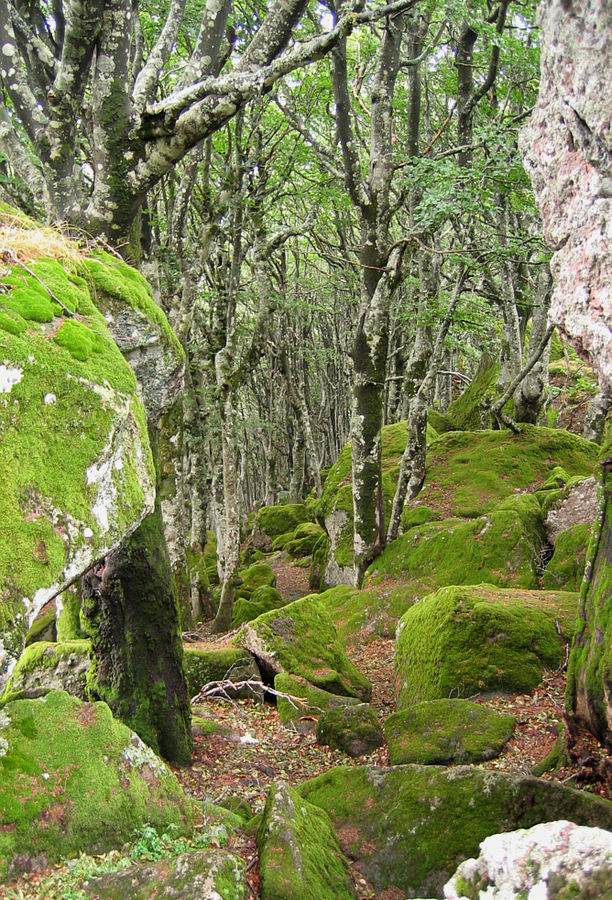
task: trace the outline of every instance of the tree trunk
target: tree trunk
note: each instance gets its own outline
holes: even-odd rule
[[[228,389],[221,410],[221,426],[223,469],[223,523],[224,543],[222,561],[223,574],[221,596],[218,610],[212,628],[213,633],[221,633],[229,630],[233,613],[233,607],[238,579],[238,571],[240,560],[240,517],[238,505],[236,473],[236,463],[237,455],[234,434],[234,420],[235,416],[233,391]]]
[[[548,381],[548,368],[550,356],[550,343],[548,343],[541,357],[528,374],[520,383],[514,393],[515,415],[516,421],[537,424],[541,412],[546,402]],[[533,312],[531,330],[529,339],[528,358],[532,356],[543,338],[548,325],[548,313],[552,284],[552,280],[548,266],[544,266],[541,270],[537,288],[535,308]]]
[[[593,733],[608,749],[612,750],[612,500],[612,457],[608,457],[602,464],[601,492],[599,514],[592,533],[584,579],[582,585],[579,612],[579,623],[569,659],[566,704],[575,717]]]
[[[115,715],[131,728],[157,752],[172,762],[183,765],[190,763],[192,750],[189,699],[182,667],[183,656],[178,606],[173,590],[170,564],[164,537],[159,502],[153,514],[147,518],[118,551],[110,555],[83,578],[82,624],[92,640],[92,666],[88,678],[88,689],[92,698],[106,701]]]

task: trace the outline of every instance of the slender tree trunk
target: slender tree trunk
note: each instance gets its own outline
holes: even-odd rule
[[[548,370],[550,355],[550,342],[548,342],[539,360],[524,379],[520,383],[514,393],[515,415],[516,421],[536,424],[547,398]],[[545,335],[548,325],[548,315],[552,286],[552,279],[549,268],[545,265],[540,272],[536,294],[535,307],[533,311],[528,353],[528,359],[532,356]]]
[[[237,456],[234,432],[235,409],[233,391],[228,389],[222,405],[221,416],[222,424],[221,428],[223,467],[223,528],[225,540],[222,559],[223,573],[221,596],[218,610],[212,628],[213,633],[229,631],[233,612],[233,605],[238,584],[238,571],[240,559],[240,518],[238,504],[236,472],[236,462]],[[225,377],[221,370],[221,378]]]

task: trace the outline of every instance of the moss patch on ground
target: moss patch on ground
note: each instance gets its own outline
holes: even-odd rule
[[[612,825],[612,802],[553,783],[462,766],[449,769],[431,766],[405,765],[384,770],[372,767],[339,767],[303,784],[297,789],[302,798],[326,811],[334,825],[342,851],[369,880],[378,896],[417,897],[441,896],[442,887],[463,859],[477,856],[479,843],[488,835],[530,826],[540,822],[561,819],[610,829]]]
[[[260,886],[262,900],[352,900],[356,897],[348,872],[348,865],[340,849],[332,824],[324,811],[308,802],[288,786],[279,784],[270,790],[257,836],[260,859]]]
[[[540,682],[542,669],[558,666],[563,659],[563,642],[569,642],[573,633],[577,607],[577,595],[569,593],[502,589],[485,584],[477,586],[452,586],[443,588],[412,606],[401,619],[396,646],[396,684],[399,710],[422,701],[453,697],[468,697],[489,692],[528,693]]]
[[[426,765],[447,765],[453,763],[474,763],[494,758],[500,754],[505,744],[511,737],[515,721],[513,716],[500,713],[468,700],[450,699],[442,699],[411,705],[387,718],[384,725],[391,765],[415,763]]]
[[[371,684],[348,658],[330,618],[316,598],[312,596],[291,602],[281,610],[268,612],[242,627],[233,642],[250,651],[256,658],[264,676],[270,680],[277,674],[285,672],[302,677],[312,684],[332,693],[356,697],[368,702],[371,695]]]
[[[113,718],[105,703],[83,703],[63,692],[53,691],[40,700],[20,700],[8,703],[0,711],[0,873],[4,877],[12,863],[18,869],[28,868],[28,860],[43,854],[49,862],[84,851],[101,852],[124,844],[139,826],[148,823],[161,827],[175,823],[179,834],[190,834],[192,827],[192,807],[174,776],[161,760],[127,728]]]

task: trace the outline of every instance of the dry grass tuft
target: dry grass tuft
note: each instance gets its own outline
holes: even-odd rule
[[[42,258],[51,258],[78,262],[82,257],[78,244],[59,228],[51,226],[42,226],[34,222],[31,227],[21,221],[0,221],[0,254],[7,254],[26,264],[34,260]]]

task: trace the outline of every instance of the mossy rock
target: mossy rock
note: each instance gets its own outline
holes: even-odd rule
[[[452,518],[416,526],[390,544],[368,569],[364,579],[364,589],[382,585],[404,585],[407,589],[405,598],[407,607],[414,600],[440,587],[451,584],[471,584],[485,582],[499,585],[532,588],[538,587],[538,561],[545,539],[538,503],[532,495],[522,495],[505,501],[489,514],[470,520]]]
[[[185,643],[183,650],[183,662],[189,696],[193,697],[198,694],[204,685],[214,681],[230,680],[234,682],[249,680],[260,680],[260,672],[252,655],[244,650],[235,647],[209,648],[205,649],[197,648]],[[241,696],[252,697],[253,693],[246,690],[239,692],[227,692],[234,696]]]
[[[591,530],[591,526],[586,524],[579,524],[557,534],[553,555],[543,573],[542,582],[544,589],[553,590],[579,591],[584,573],[587,552]]]
[[[256,562],[247,568],[238,572],[242,582],[236,592],[237,597],[251,598],[254,592],[258,589],[264,586],[274,586],[276,581],[276,576],[272,568],[266,562]]]
[[[255,656],[265,679],[270,679],[282,672],[300,676],[315,686],[336,694],[356,697],[367,702],[371,696],[371,684],[347,657],[330,618],[316,598],[311,596],[290,603],[279,611],[271,611],[244,625],[233,640],[236,645],[243,647]]]
[[[32,699],[43,696],[51,690],[62,690],[82,700],[88,699],[87,686],[87,674],[90,668],[90,643],[87,639],[62,642],[36,642],[25,649],[12,672],[2,696],[3,702],[18,696],[21,699]]]
[[[1,276],[3,317],[0,326],[0,434],[0,478],[3,486],[0,498],[0,627],[3,646],[0,673],[7,671],[20,654],[30,622],[45,603],[124,539],[154,507],[154,471],[143,408],[134,374],[114,340],[105,317],[96,305],[98,289],[92,266],[101,278],[111,275],[118,302],[131,309],[136,300],[135,288],[150,295],[150,290],[138,272],[109,256],[92,264],[87,260],[36,259],[29,262],[28,271],[18,266]],[[147,310],[156,317],[157,326],[171,332],[163,313],[151,298]]]
[[[542,486],[557,467],[562,466],[570,477],[578,475],[585,477],[592,475],[597,457],[597,445],[564,431],[523,424],[521,434],[517,435],[508,430],[501,431],[453,432],[443,435],[428,448],[424,485],[418,497],[407,506],[407,510],[426,505],[439,519],[451,516],[474,517],[490,511],[504,499],[519,492],[534,492]]]
[[[81,584],[80,580],[71,585],[57,597],[55,602],[56,610],[56,623],[57,635],[55,639],[60,642],[72,640],[80,640],[86,637],[82,629],[80,619],[81,603],[80,588]]]
[[[49,863],[81,852],[98,853],[120,846],[131,838],[135,829],[146,823],[165,829],[172,824],[177,825],[177,835],[189,835],[192,830],[193,804],[186,798],[173,773],[132,731],[114,719],[106,703],[84,703],[62,691],[51,691],[43,699],[10,701],[0,711],[0,874],[27,869],[32,858],[44,856]]]
[[[472,381],[458,398],[451,403],[445,413],[445,419],[455,431],[476,431],[488,428],[490,424],[490,415],[488,409],[483,406],[482,400],[489,400],[489,405],[496,400],[496,384],[499,373],[499,363],[491,361],[485,354],[477,371]],[[507,405],[504,411],[509,411]]]
[[[302,558],[307,556],[311,556],[321,536],[325,533],[321,526],[311,522],[307,522],[299,526],[295,531],[293,537],[285,543],[284,548],[289,555],[294,558]]]
[[[266,612],[283,607],[287,603],[276,588],[270,585],[265,585],[253,591],[249,598],[243,597],[238,597],[234,603],[231,627],[234,629]]]
[[[571,641],[577,612],[577,595],[563,592],[527,591],[497,588],[492,585],[483,584],[478,586],[449,586],[429,595],[408,609],[400,621],[396,646],[396,679],[399,710],[422,701],[451,697],[465,697],[492,692],[529,693],[539,683],[543,669],[557,667],[563,660],[563,642]]]
[[[399,584],[390,586],[382,585],[360,590],[347,585],[340,585],[318,594],[317,599],[325,608],[332,620],[341,640],[348,650],[354,650],[380,638],[394,638],[397,625],[401,617],[413,602],[413,589],[411,584]]]
[[[278,673],[274,679],[274,689],[291,697],[297,698],[303,702],[299,703],[291,701],[285,697],[277,697],[277,706],[280,722],[284,725],[290,725],[298,731],[303,732],[314,731],[318,717],[328,709],[336,709],[342,706],[360,704],[357,698],[336,695],[314,686],[303,678],[285,673]]]
[[[369,754],[378,748],[383,744],[383,732],[375,713],[370,704],[364,703],[355,704],[326,709],[319,717],[316,728],[316,735],[318,743],[344,752],[351,757],[356,757]]]
[[[348,864],[340,849],[332,824],[325,812],[305,800],[295,791],[284,784],[276,784],[269,792],[257,837],[260,867],[260,888],[262,900],[353,900],[356,896],[348,871]]]
[[[269,552],[272,548],[273,539],[278,536],[293,531],[303,522],[312,521],[314,517],[311,509],[305,504],[285,504],[281,505],[263,507],[257,512],[251,540],[254,546],[258,549]]]
[[[52,642],[57,640],[56,612],[53,608],[51,611],[37,617],[32,624],[26,635],[25,642],[26,647],[35,642],[41,641]]]
[[[369,880],[377,896],[418,897],[441,897],[443,886],[463,859],[477,856],[479,844],[488,835],[520,828],[527,828],[539,822],[566,819],[580,824],[612,829],[612,802],[554,783],[466,766],[452,767],[405,765],[387,769],[353,766],[335,768],[297,788],[300,796],[327,812],[334,826],[342,850],[354,863],[354,868]]]
[[[450,422],[448,418],[437,410],[432,408],[428,410],[427,417],[428,426],[430,426],[437,435],[443,434],[449,431],[456,430],[455,426]]]
[[[515,721],[513,716],[497,712],[474,702],[458,699],[442,699],[410,705],[385,719],[384,728],[388,746],[390,765],[415,763],[425,765],[439,765],[475,763],[492,759],[498,756],[511,736]]]
[[[216,900],[246,900],[248,894],[244,859],[221,849],[212,849],[194,850],[154,862],[147,862],[130,866],[122,871],[87,879],[81,887],[85,898],[92,897],[98,900],[149,900],[153,897],[171,897],[175,900],[201,900],[212,897]]]
[[[318,592],[324,588],[324,574],[328,563],[330,548],[330,544],[328,536],[325,532],[318,539],[313,548],[312,557],[309,572],[309,590]]]

